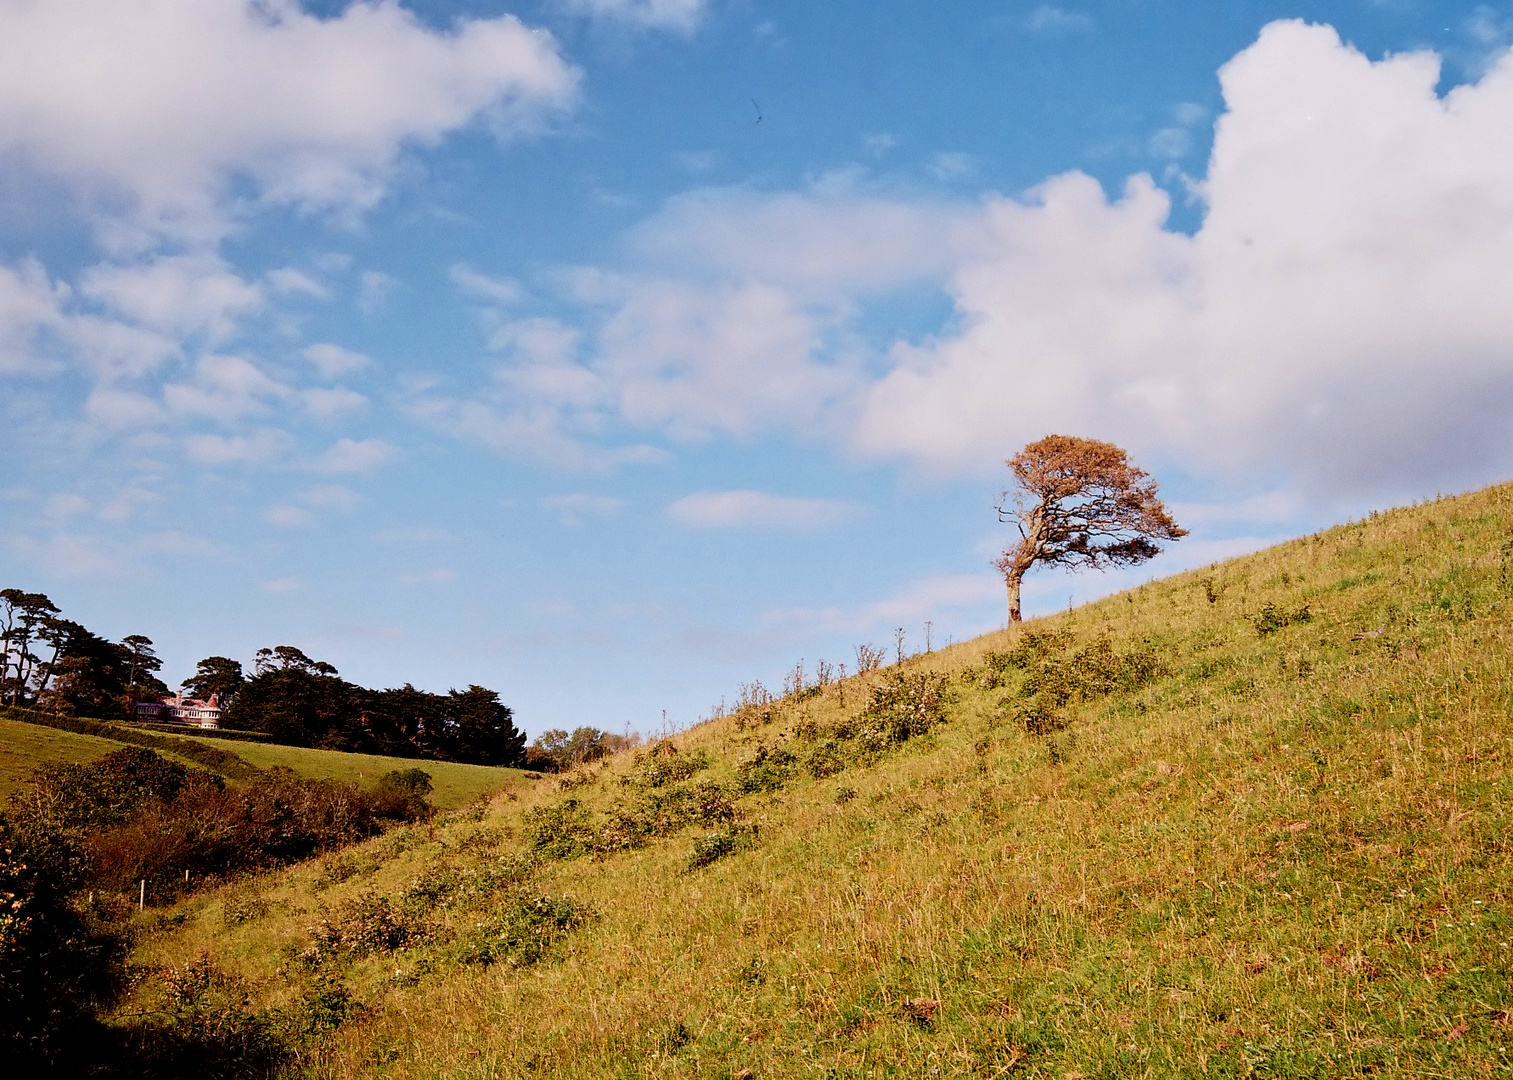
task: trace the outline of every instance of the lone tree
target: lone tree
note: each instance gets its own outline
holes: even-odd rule
[[[1006,577],[1009,623],[1021,622],[1020,594],[1023,575],[1037,563],[1075,567],[1123,566],[1141,563],[1161,552],[1157,540],[1175,540],[1187,535],[1158,498],[1156,482],[1129,461],[1126,451],[1108,442],[1052,434],[1030,444],[1006,463],[1015,476],[1015,488],[1003,492],[996,507],[1001,521],[1015,523],[1021,539],[1002,554],[994,564]]]

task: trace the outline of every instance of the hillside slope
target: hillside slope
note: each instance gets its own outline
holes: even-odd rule
[[[63,730],[46,724],[47,714],[13,708],[0,715],[0,804],[28,783],[36,769],[44,765],[92,762],[129,744],[145,746],[191,767],[207,769],[233,779],[244,779],[270,768],[287,767],[305,779],[345,781],[369,788],[387,772],[420,768],[432,777],[431,802],[439,809],[446,810],[466,806],[486,795],[498,793],[523,782],[524,773],[518,769],[317,749],[261,742],[206,738],[161,727],[150,730],[114,722],[60,717],[54,721],[88,728],[92,733]]]
[[[622,758],[446,819],[430,841],[420,827],[187,904],[142,940],[140,962],[183,966],[202,951],[268,1014],[327,1018],[290,1071],[336,1077],[1482,1076],[1513,1069],[1509,820],[1513,488],[1503,487],[1384,514],[1001,633],[717,719],[677,737],[674,747]],[[128,1008],[155,1001],[149,980]]]

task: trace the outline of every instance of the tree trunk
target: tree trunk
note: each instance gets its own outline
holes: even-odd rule
[[[1023,572],[1015,567],[1010,567],[1005,573],[1007,592],[1008,618],[1010,626],[1021,622],[1020,586]]]

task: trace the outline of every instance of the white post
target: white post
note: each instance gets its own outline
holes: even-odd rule
[[[139,911],[144,910],[145,902],[145,878],[140,881],[139,904]]]

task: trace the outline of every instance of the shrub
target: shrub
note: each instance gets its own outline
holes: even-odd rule
[[[793,753],[782,748],[769,749],[764,746],[759,746],[754,756],[737,766],[737,783],[742,791],[750,793],[766,793],[781,789],[797,765],[797,758]]]
[[[252,1011],[248,995],[240,980],[218,969],[206,956],[182,966],[162,969],[157,975],[158,1008],[144,1022],[128,1030],[117,1053],[126,1060],[120,1063],[123,1075],[170,1077],[207,1076],[233,1078],[270,1077],[293,1053],[284,1016],[276,1011]]]
[[[568,859],[595,850],[596,837],[589,815],[576,798],[569,798],[552,806],[534,808],[528,812],[526,824],[529,844],[544,858],[558,860]]]
[[[707,866],[722,858],[753,845],[757,837],[756,826],[742,824],[723,831],[710,833],[696,839],[687,861],[687,869],[691,871]]]
[[[1310,610],[1311,604],[1306,603],[1300,608],[1290,611],[1279,607],[1275,604],[1268,601],[1258,612],[1245,616],[1251,622],[1259,637],[1264,637],[1288,626],[1310,621],[1312,617]]]
[[[372,809],[375,816],[399,821],[414,822],[426,818],[430,811],[429,796],[433,789],[432,776],[421,768],[411,768],[404,770],[395,770],[385,774],[377,783],[372,796]]]
[[[1102,637],[1070,653],[1071,636],[1053,632],[1028,632],[1007,656],[1026,673],[1018,692],[1022,703],[1005,703],[1006,713],[1020,722],[1030,734],[1044,735],[1067,727],[1067,721],[1058,711],[1071,704],[1095,700],[1120,692],[1133,692],[1166,675],[1169,670],[1160,656],[1147,642],[1120,654],[1107,637]]]
[[[333,885],[342,883],[355,877],[372,873],[377,870],[381,863],[369,853],[343,851],[327,858],[323,862],[320,872],[312,883],[314,890],[320,891]]]
[[[569,898],[544,896],[532,898],[517,895],[487,922],[481,923],[461,938],[455,948],[455,955],[460,962],[487,965],[506,963],[516,966],[526,966],[538,962],[556,942],[589,918],[587,910]]]
[[[948,702],[947,675],[928,671],[911,674],[895,671],[879,686],[873,688],[871,699],[859,718],[857,739],[865,752],[876,753],[928,732],[931,728],[945,720],[945,707]]]
[[[662,740],[651,747],[643,754],[638,752],[632,772],[626,778],[626,782],[654,788],[685,780],[708,768],[710,763],[708,753],[702,750],[680,755],[670,740]]]
[[[818,743],[810,752],[805,761],[805,767],[809,774],[817,779],[821,779],[838,774],[850,764],[849,755],[840,740],[831,736]]]
[[[422,925],[414,915],[391,903],[388,898],[369,892],[339,906],[331,916],[319,920],[311,929],[314,941],[310,959],[318,961],[332,955],[349,955],[362,956],[395,951],[423,937]]]

